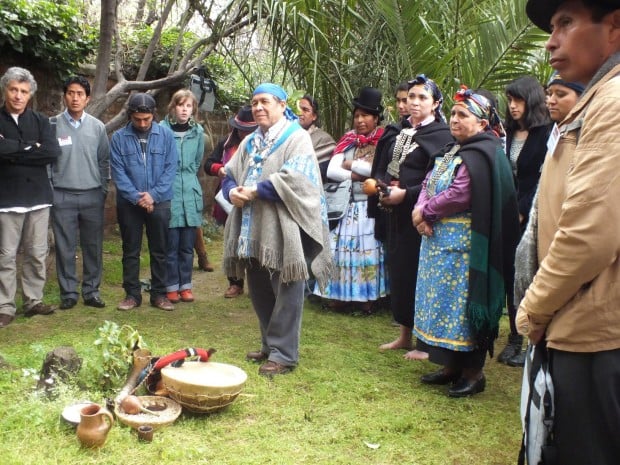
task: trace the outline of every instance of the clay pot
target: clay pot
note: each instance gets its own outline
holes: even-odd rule
[[[114,422],[114,418],[110,412],[98,404],[91,404],[81,409],[80,414],[80,423],[78,424],[76,434],[82,446],[89,448],[96,448],[100,447],[105,443],[108,433]]]
[[[152,442],[153,438],[153,427],[148,425],[143,425],[138,428],[137,432],[139,440],[143,441],[144,442]]]

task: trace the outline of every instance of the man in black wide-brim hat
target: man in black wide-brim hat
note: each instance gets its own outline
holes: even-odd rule
[[[536,242],[530,241],[538,252],[538,269],[520,304],[517,319],[518,330],[535,344],[545,338],[549,349],[550,369],[555,391],[555,410],[553,432],[558,465],[610,465],[620,463],[620,303],[620,183],[618,177],[620,168],[620,0],[528,0],[526,9],[529,19],[551,35],[546,45],[550,55],[550,63],[566,80],[583,84],[586,88],[580,100],[560,124],[562,133],[551,156],[547,157],[540,177]]]

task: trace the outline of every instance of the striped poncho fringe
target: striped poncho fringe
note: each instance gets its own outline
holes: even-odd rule
[[[320,286],[324,287],[334,275],[335,269],[330,249],[326,207],[318,164],[314,155],[309,135],[300,127],[288,136],[265,160],[259,181],[267,179],[272,183],[281,201],[271,202],[258,199],[253,202],[249,235],[241,239],[242,209],[234,208],[226,222],[223,269],[226,275],[241,278],[253,258],[261,266],[280,273],[280,280],[286,283],[310,278],[308,265]],[[239,151],[227,166],[227,170],[236,181],[241,186],[247,174],[248,159],[247,144],[242,142]]]

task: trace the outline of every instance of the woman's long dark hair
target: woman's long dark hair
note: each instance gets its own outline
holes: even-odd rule
[[[543,86],[532,76],[522,76],[508,84],[505,91],[506,96],[520,99],[525,101],[525,111],[522,120],[522,124],[513,119],[508,108],[507,109],[505,119],[505,126],[508,133],[512,133],[522,128],[528,130],[534,127],[545,125],[551,122],[548,110],[545,104],[545,94]]]
[[[224,145],[224,149],[226,149],[232,147],[237,147],[240,143],[242,139],[241,134],[240,134],[238,129],[237,128],[233,128],[226,141]]]
[[[308,94],[304,94],[303,97],[302,96],[300,100],[307,100],[310,104],[312,108],[314,115],[316,115],[316,119],[313,124],[317,127],[321,127],[318,102],[316,101],[312,95]]]

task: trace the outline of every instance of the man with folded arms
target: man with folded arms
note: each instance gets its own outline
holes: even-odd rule
[[[28,317],[53,313],[54,307],[42,303],[43,291],[46,279],[46,260],[48,249],[48,224],[53,195],[48,176],[48,165],[59,156],[60,150],[53,131],[47,117],[28,108],[28,104],[37,89],[37,84],[29,70],[18,67],[10,67],[0,79],[0,88],[5,103],[0,110],[0,329],[8,326],[14,319],[16,312],[15,296],[17,287],[17,275],[16,257],[20,246],[23,254],[21,277],[24,314]]]

